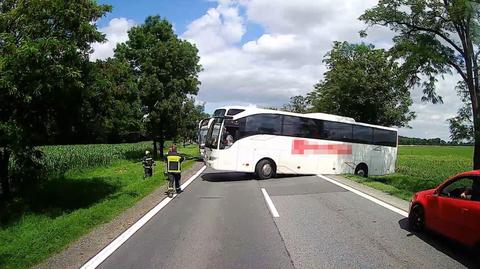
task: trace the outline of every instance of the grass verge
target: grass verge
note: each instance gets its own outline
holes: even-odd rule
[[[55,253],[59,252],[71,242],[92,230],[97,225],[108,222],[162,185],[167,184],[163,174],[164,164],[158,161],[154,176],[143,181],[143,168],[140,162],[129,160],[116,160],[107,167],[85,168],[78,168],[70,169],[60,177],[51,179],[45,182],[36,193],[17,201],[10,210],[13,215],[9,221],[1,226],[0,237],[0,268],[27,268],[44,260]],[[197,154],[197,147],[192,145],[185,148],[180,147],[179,152],[194,158]],[[190,160],[185,162],[184,169],[190,167],[194,161]]]
[[[410,200],[413,193],[421,190],[434,188],[449,177],[461,172],[471,170],[472,166],[473,147],[419,146],[400,146],[398,150],[396,173],[383,176],[373,176],[366,178],[353,175],[344,175],[349,179],[380,190],[405,200]]]

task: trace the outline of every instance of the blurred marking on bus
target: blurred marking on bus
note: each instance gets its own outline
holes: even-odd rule
[[[323,144],[311,143],[307,140],[295,139],[292,143],[292,154],[327,154],[348,155],[352,155],[352,146],[343,144]]]

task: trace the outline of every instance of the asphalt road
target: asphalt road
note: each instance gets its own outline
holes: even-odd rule
[[[169,204],[101,264],[99,268],[457,268],[474,267],[473,256],[463,247],[435,234],[414,235],[406,230],[406,219],[402,216],[341,188],[316,176],[285,177],[262,181],[252,179],[249,175],[234,173],[216,173],[208,169],[181,194]],[[280,216],[276,219],[271,215],[260,188],[266,188]]]

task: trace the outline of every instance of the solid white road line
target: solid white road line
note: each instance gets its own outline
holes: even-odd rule
[[[95,268],[99,265],[126,241],[145,224],[154,216],[164,207],[178,195],[174,194],[172,198],[168,197],[164,199],[134,224],[130,227],[113,241],[81,267],[81,269],[90,269]],[[181,185],[181,189],[184,189],[206,169],[204,165],[196,174],[189,178],[186,182]]]
[[[266,188],[261,188],[261,190],[268,205],[271,212],[274,218],[275,217],[279,217],[279,214],[273,203],[266,190],[264,189]]]
[[[365,193],[334,180],[323,175],[316,175],[319,177],[325,180],[330,182],[358,195],[371,201],[381,206],[399,214],[405,217],[408,217],[408,212],[407,212],[389,204],[382,201]]]

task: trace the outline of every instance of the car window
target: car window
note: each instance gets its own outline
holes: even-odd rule
[[[452,182],[446,186],[440,191],[440,195],[446,197],[462,199],[462,193],[470,193],[473,185],[474,179],[469,177],[465,177],[459,179]]]

